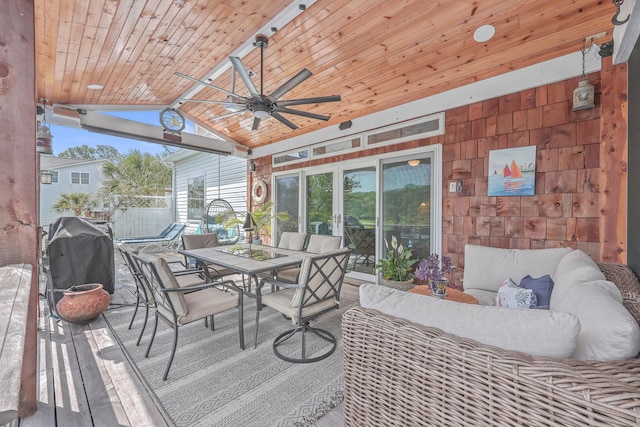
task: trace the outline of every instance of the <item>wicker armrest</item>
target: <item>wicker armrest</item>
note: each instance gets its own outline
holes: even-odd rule
[[[616,284],[622,295],[625,308],[633,315],[640,325],[640,283],[632,270],[624,264],[598,262],[598,266],[605,276],[607,280],[611,281]]]
[[[345,388],[345,426],[403,426],[518,425],[569,426],[606,425],[627,426],[640,424],[640,359],[612,362],[585,362],[574,360],[537,357],[484,345],[446,333],[439,329],[419,325],[372,310],[358,307],[348,310],[343,317]]]

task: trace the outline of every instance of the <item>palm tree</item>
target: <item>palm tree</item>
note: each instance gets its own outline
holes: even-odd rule
[[[164,163],[161,156],[148,153],[143,153],[138,150],[132,150],[119,160],[106,162],[102,169],[103,179],[102,186],[98,193],[101,198],[114,200],[115,196],[119,196],[118,202],[113,204],[114,209],[134,205],[135,196],[162,196],[167,188],[170,188],[172,175],[171,168]]]
[[[81,216],[83,212],[91,211],[97,206],[97,202],[90,194],[82,192],[75,192],[73,193],[64,193],[60,195],[57,201],[51,209],[52,213],[64,214],[67,212],[71,212],[76,216]]]

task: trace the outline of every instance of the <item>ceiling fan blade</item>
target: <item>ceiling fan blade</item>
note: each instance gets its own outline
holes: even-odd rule
[[[282,123],[286,125],[293,130],[296,130],[298,127],[293,123],[288,120],[277,112],[274,112],[270,115],[280,121]]]
[[[234,93],[221,88],[210,84],[203,81],[187,75],[177,72],[175,74],[181,77],[194,82],[216,90],[238,99],[247,100],[249,100],[246,98],[238,95]]]
[[[178,98],[177,101],[184,102],[204,103],[213,104],[225,105],[234,106],[242,108],[245,108],[246,104],[247,103],[236,103],[225,101],[204,100],[200,100],[183,98]]]
[[[285,94],[304,81],[313,75],[312,72],[305,68],[269,95],[268,98],[273,101],[277,100]]]
[[[277,107],[276,110],[278,112],[298,115],[315,119],[327,121],[330,119],[330,116],[321,115],[309,112],[280,107]]]
[[[236,71],[245,84],[249,91],[253,97],[260,97],[260,95],[240,59],[241,58],[231,56],[229,58],[233,65]]]
[[[235,115],[248,111],[247,109],[243,109],[241,110],[240,110],[221,115],[222,116],[218,116],[208,119],[211,121],[215,121]]]
[[[252,126],[252,130],[258,130],[260,123],[261,119],[256,117],[254,117],[253,125]]]
[[[335,95],[333,96],[328,96],[309,98],[286,100],[277,101],[277,105],[283,107],[295,105],[311,104],[341,101],[341,95]]]

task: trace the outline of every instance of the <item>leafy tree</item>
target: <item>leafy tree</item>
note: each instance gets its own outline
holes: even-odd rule
[[[104,159],[114,161],[116,161],[121,158],[121,155],[117,149],[111,146],[105,145],[96,145],[96,147],[91,147],[85,144],[80,146],[68,148],[59,154],[58,157],[79,159],[96,160]]]
[[[97,202],[89,193],[79,192],[72,193],[65,193],[61,194],[56,202],[51,209],[52,213],[63,214],[71,211],[76,216],[81,216],[83,212],[91,211],[97,206]]]
[[[137,206],[136,196],[162,196],[167,188],[170,188],[172,173],[171,168],[164,163],[161,156],[148,153],[143,153],[138,150],[130,150],[128,154],[115,161],[108,162],[102,167],[103,183],[98,193],[101,198],[112,201],[113,209]]]

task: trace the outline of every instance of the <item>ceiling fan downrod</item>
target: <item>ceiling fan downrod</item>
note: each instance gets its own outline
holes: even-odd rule
[[[266,35],[258,34],[256,38],[254,45],[260,49],[260,94],[262,98],[264,96],[263,83],[263,78],[264,74],[263,70],[264,56],[264,51],[268,46],[268,39]]]

